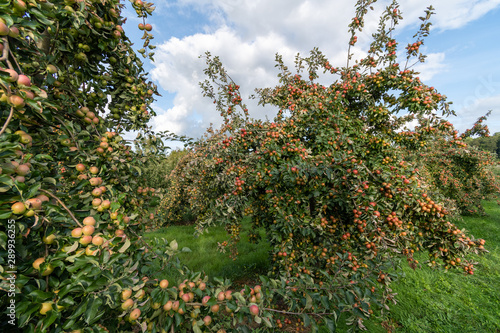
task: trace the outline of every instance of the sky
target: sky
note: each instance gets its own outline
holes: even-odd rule
[[[157,47],[154,62],[144,60],[150,78],[157,86],[161,95],[152,106],[158,115],[149,123],[155,131],[167,131],[199,139],[211,123],[216,127],[223,122],[211,100],[203,96],[199,83],[204,80],[205,60],[199,57],[208,51],[214,56],[219,56],[231,78],[241,86],[242,96],[248,107],[252,117],[274,119],[276,108],[257,106],[257,100],[244,99],[254,93],[255,88],[273,87],[278,83],[275,56],[279,52],[290,69],[297,52],[306,57],[315,46],[328,57],[333,66],[345,66],[349,36],[348,25],[354,14],[355,0],[155,0],[156,9],[147,22],[153,25],[154,43]],[[399,3],[403,18],[394,35],[400,43],[400,53],[418,29],[425,9],[431,5],[435,8],[430,36],[425,40],[422,50],[428,56],[426,63],[417,66],[422,81],[448,97],[457,116],[448,118],[460,132],[470,128],[477,119],[491,110],[491,115],[486,122],[492,134],[500,130],[500,0],[401,0]],[[366,18],[365,32],[359,35],[356,52],[361,55],[371,40],[371,33],[375,31],[380,13],[390,2],[380,0]],[[124,25],[125,32],[139,50],[142,46],[140,38],[143,33],[136,28],[139,20],[128,5],[121,14],[129,19]],[[173,142],[172,147],[180,146]]]

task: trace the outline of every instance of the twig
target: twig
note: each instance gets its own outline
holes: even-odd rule
[[[296,315],[305,315],[303,314],[309,315],[313,315],[321,317],[321,316],[328,315],[336,315],[336,313],[308,313],[302,312],[304,313],[298,312],[291,312],[282,310],[278,310],[269,308],[264,308],[263,310],[285,314]]]
[[[14,108],[15,107],[11,106],[11,109],[8,117],[5,123],[0,131],[0,135],[2,135],[6,129],[12,118],[14,112]]]
[[[14,56],[14,55],[10,49],[9,48],[9,52],[11,55],[13,60],[20,72],[22,74],[23,72],[21,67]]]
[[[69,214],[76,223],[81,227],[83,227],[83,226],[76,218],[72,213],[59,198],[50,192],[46,190],[42,189],[39,190],[49,195],[58,201]]]

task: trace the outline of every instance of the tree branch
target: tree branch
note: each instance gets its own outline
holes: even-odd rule
[[[0,131],[0,135],[2,135],[6,129],[8,125],[12,118],[14,112],[14,108],[15,107],[11,106],[11,109],[8,117],[5,123]]]
[[[42,189],[39,190],[49,195],[58,201],[69,214],[72,218],[77,224],[78,226],[83,227],[83,226],[76,218],[72,213],[60,199],[56,196],[50,192],[46,190]]]

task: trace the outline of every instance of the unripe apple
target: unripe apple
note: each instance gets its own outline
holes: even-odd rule
[[[52,310],[52,302],[45,302],[41,304],[40,314],[45,315],[46,315],[46,313]]]
[[[35,94],[33,92],[26,90],[22,89],[19,91],[21,91],[25,94],[27,99],[33,99],[35,98]]]
[[[210,296],[204,296],[202,300],[202,303],[205,307],[210,299]]]
[[[145,29],[145,25],[143,23],[139,23],[138,26],[139,30],[144,30]]]
[[[51,264],[48,264],[45,268],[43,272],[42,271],[42,276],[47,276],[51,274],[53,272],[54,268]]]
[[[130,298],[132,294],[132,290],[128,289],[123,289],[121,293],[121,298],[122,300],[126,300]]]
[[[87,256],[92,256],[96,254],[97,252],[97,250],[93,250],[90,246],[86,248],[85,252]]]
[[[95,166],[91,166],[93,167],[90,167],[89,171],[91,171],[89,172],[93,174],[97,174],[99,173],[99,169]]]
[[[26,208],[24,203],[20,202],[15,202],[11,207],[12,212],[16,215],[21,215],[25,213],[26,212]]]
[[[105,209],[109,209],[111,204],[112,203],[108,200],[103,200],[102,203],[102,207]]]
[[[57,73],[58,70],[57,67],[51,64],[49,64],[46,69],[48,73],[53,74]]]
[[[36,210],[41,210],[42,208],[42,201],[38,198],[31,198],[27,200],[27,202],[30,208]]]
[[[124,237],[125,235],[125,234],[124,230],[120,229],[116,229],[118,230],[115,230],[115,236],[120,237]]]
[[[259,307],[256,305],[251,305],[249,309],[251,314],[255,316],[257,316],[259,313]]]
[[[20,12],[22,13],[26,11],[27,7],[25,2],[21,0],[15,0],[13,3],[15,9]]]
[[[144,290],[142,289],[141,289],[135,294],[135,298],[137,298],[139,300],[143,298],[144,298],[144,297],[146,294]]]
[[[34,269],[39,270],[40,270],[40,266],[45,260],[45,258],[43,257],[36,259],[33,263],[32,265]]]
[[[9,98],[9,103],[15,107],[17,109],[19,109],[25,106],[25,104],[24,100],[21,96],[15,95],[11,95]]]
[[[1,70],[11,75],[7,78],[5,78],[6,81],[11,82],[16,82],[19,76],[17,72],[15,70],[11,69],[3,69]]]
[[[71,236],[75,238],[77,238],[81,237],[82,233],[82,228],[79,227],[74,229],[71,232]]]
[[[85,225],[82,229],[82,231],[83,235],[88,236],[92,235],[94,233],[95,229],[96,228],[92,225]]]
[[[123,310],[127,310],[131,308],[132,308],[133,304],[134,306],[134,302],[131,298],[127,299],[122,303],[121,307]]]
[[[35,210],[31,209],[28,209],[23,215],[26,217],[31,217],[35,215]]]
[[[95,188],[92,192],[92,194],[94,197],[98,197],[102,195],[102,189],[100,188]]]
[[[92,240],[92,244],[96,246],[100,246],[104,243],[104,239],[100,236],[96,235],[97,236],[93,236]]]
[[[101,205],[102,201],[102,200],[98,198],[94,198],[92,201],[92,205],[93,207],[97,207],[97,206]]]
[[[36,197],[42,201],[42,203],[44,202],[48,202],[49,200],[49,199],[46,195],[42,194],[41,194]]]
[[[44,243],[49,245],[54,243],[55,239],[56,239],[56,235],[55,234],[51,234],[49,235],[42,238],[44,239],[42,239]]]
[[[8,27],[5,23],[0,21],[0,36],[4,36],[8,35],[9,31],[9,29]]]
[[[91,243],[93,237],[89,235],[83,235],[80,239],[80,241],[79,239],[80,244],[85,246]]]
[[[22,165],[17,166],[15,170],[16,173],[21,176],[25,176],[30,173],[30,169],[29,165],[25,164],[20,164]]]
[[[11,28],[10,26],[10,30],[8,36],[14,38],[15,38],[19,37],[19,29],[17,27],[13,26]]]
[[[95,226],[96,222],[95,218],[91,216],[87,216],[87,217],[83,219],[83,224],[87,226],[87,225],[91,226]],[[96,199],[99,200],[101,199]],[[95,198],[94,200],[96,200]]]
[[[18,74],[17,84],[21,86],[29,87],[31,86],[31,82],[30,78],[23,74],[19,75]]]
[[[118,217],[118,212],[113,212],[111,213],[110,214],[110,218],[114,220],[116,220]]]
[[[166,289],[168,287],[169,283],[169,281],[165,279],[163,280],[161,280],[159,284],[160,288],[162,289]]]
[[[100,177],[93,177],[89,179],[89,182],[91,186],[96,186],[100,185]]]
[[[29,135],[25,133],[20,135],[20,142],[23,144],[30,145],[32,142],[32,137]]]
[[[173,303],[173,302],[169,300],[170,301],[168,301],[164,304],[163,309],[166,311],[170,311],[172,309]]]
[[[132,320],[136,320],[140,317],[141,313],[141,310],[137,308],[133,310],[132,311],[130,314],[130,319]]]
[[[186,293],[182,295],[181,298],[184,302],[188,303],[190,299],[190,298],[189,294]]]

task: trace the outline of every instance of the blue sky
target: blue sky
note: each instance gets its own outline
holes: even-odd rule
[[[211,101],[202,96],[198,83],[203,80],[204,61],[198,57],[208,51],[220,57],[230,75],[242,88],[243,97],[250,95],[255,88],[273,86],[277,83],[274,57],[279,52],[292,68],[293,58],[298,52],[305,56],[312,48],[317,47],[329,57],[331,63],[337,66],[345,65],[348,37],[347,26],[354,12],[355,1],[293,0],[157,0],[154,15],[146,21],[153,25],[154,43],[157,47],[154,63],[146,61],[145,66],[162,96],[153,105],[158,115],[151,123],[154,130],[168,130],[177,134],[199,137],[211,123],[218,125],[221,120]],[[492,134],[500,130],[500,0],[437,0],[432,3],[419,0],[404,0],[399,2],[404,19],[397,32],[397,38],[402,42],[409,41],[421,22],[417,19],[431,3],[436,13],[431,20],[434,24],[423,50],[428,56],[428,61],[418,67],[424,82],[435,87],[451,101],[458,116],[449,119],[460,132],[471,126],[477,118],[492,110],[492,114],[487,122]],[[379,11],[387,5],[388,1],[379,1],[375,6],[375,12],[367,16],[366,33],[358,37],[360,47],[356,51],[363,54],[363,46],[370,42],[370,29],[376,29]],[[140,32],[137,28],[138,21],[129,7],[122,14],[129,18],[124,26],[126,34],[140,48]],[[252,117],[274,117],[275,109],[258,107],[253,100],[248,103]],[[405,44],[401,43],[401,51]]]

